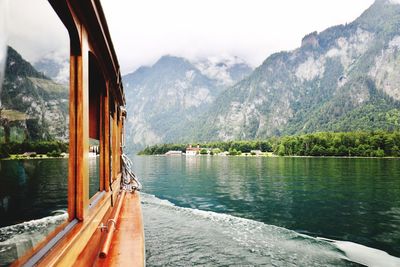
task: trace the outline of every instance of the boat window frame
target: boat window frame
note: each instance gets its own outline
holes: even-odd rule
[[[121,178],[121,157],[115,157],[111,161],[109,149],[112,141],[114,155],[121,153],[120,138],[118,134],[122,132],[119,114],[121,114],[119,105],[125,105],[125,100],[118,63],[102,9],[99,1],[47,0],[68,31],[70,44],[69,125],[70,129],[69,144],[68,185],[68,220],[59,226],[35,247],[13,263],[15,265],[23,265],[27,263],[50,265],[64,261],[63,255],[67,254],[71,257],[77,257],[76,250],[68,250],[73,246],[78,247],[83,250],[85,243],[80,240],[87,240],[98,231],[98,226],[108,212],[117,196],[120,186],[118,182]],[[89,133],[89,51],[94,54],[99,53],[98,61],[105,80],[105,92],[101,101],[104,114],[100,135],[105,145],[101,148],[104,162],[101,172],[104,178],[102,187],[104,190],[98,192],[89,200],[89,173],[88,169]],[[111,97],[114,108],[114,130],[110,133],[110,101]],[[111,174],[110,166],[114,167]],[[106,137],[110,134],[111,138]]]
[[[67,220],[59,225],[52,231],[34,246],[26,251],[23,255],[15,260],[11,265],[16,266],[22,265],[27,266],[32,266],[38,263],[42,258],[46,254],[51,250],[53,246],[72,230],[79,222],[75,215],[76,200],[75,196],[76,184],[70,182],[71,171],[70,164],[70,159],[69,157],[68,170],[67,194],[68,200],[67,208],[68,216]],[[75,74],[73,77],[73,70],[76,70],[76,62],[72,60],[72,54],[79,54],[80,48],[80,40],[78,30],[75,26],[71,12],[66,2],[62,1],[55,3],[58,0],[42,0],[49,3],[52,10],[58,17],[60,21],[64,26],[67,31],[70,46],[69,61],[70,74],[69,87],[69,113],[71,116],[71,98],[75,98],[75,94],[71,94],[76,83]],[[62,9],[69,12],[61,13],[57,11]],[[71,129],[71,118],[70,116],[68,128]],[[71,155],[71,144],[69,144],[69,155]],[[71,139],[71,131],[69,134],[69,142]],[[70,200],[73,199],[74,203]]]
[[[99,177],[98,175],[99,183],[99,187],[97,192],[91,197],[89,193],[89,209],[93,209],[99,201],[106,191],[107,175],[106,177],[107,162],[106,147],[108,146],[107,141],[107,126],[106,128],[107,120],[107,115],[106,110],[108,109],[107,105],[109,105],[107,98],[108,93],[107,84],[105,80],[104,74],[93,51],[90,49],[88,53],[89,84],[88,88],[89,94],[89,127],[96,127],[96,129],[89,128],[89,138],[95,139],[99,141]],[[92,114],[90,110],[92,106],[92,110],[97,103],[96,111],[99,114]],[[96,97],[99,99],[91,99],[90,92]],[[94,134],[97,136],[90,136],[90,134]],[[98,120],[94,124],[93,120]],[[90,182],[88,178],[88,183]],[[90,190],[89,185],[88,188]]]

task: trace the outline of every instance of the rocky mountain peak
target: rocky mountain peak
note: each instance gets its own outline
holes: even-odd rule
[[[303,37],[301,44],[302,47],[308,46],[312,46],[310,47],[314,48],[319,46],[318,35],[317,31],[315,31]]]
[[[24,60],[20,54],[14,49],[12,47],[8,46],[7,51],[7,57],[5,75],[7,77],[18,77],[16,76],[25,77],[31,77],[44,79],[48,79],[45,75],[36,70],[28,61]]]
[[[376,32],[384,32],[392,31],[395,27],[399,28],[400,26],[399,17],[400,19],[400,0],[376,0],[373,4],[358,17],[353,23],[361,27],[366,30]]]
[[[181,57],[165,55],[150,67],[142,67],[127,75],[123,76],[127,98],[127,107],[129,115],[127,126],[127,137],[131,140],[130,148],[135,150],[159,142],[169,142],[173,140],[187,132],[186,125],[198,118],[200,114],[206,111],[220,92],[250,73],[252,69],[243,61],[238,58],[232,57],[228,59],[215,58],[198,60],[193,62]]]
[[[174,56],[170,55],[163,55],[153,66],[153,68],[158,69],[168,69],[176,71],[180,71],[184,70],[191,69],[193,68],[192,64],[187,60],[181,57]]]

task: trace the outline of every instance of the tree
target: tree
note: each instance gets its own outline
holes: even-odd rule
[[[391,156],[397,157],[400,156],[400,151],[398,146],[396,145],[394,145],[391,150]]]
[[[229,149],[229,154],[230,156],[234,156],[238,155],[238,151],[237,150],[233,148],[234,149],[230,148],[232,149]]]
[[[207,150],[203,148],[203,149],[200,150],[200,154],[203,155],[209,154],[208,153],[208,151]]]

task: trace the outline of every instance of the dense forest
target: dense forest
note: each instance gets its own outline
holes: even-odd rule
[[[210,149],[216,151],[239,151],[243,153],[250,153],[251,150],[272,151],[272,145],[271,140],[265,140],[261,141],[257,140],[245,141],[219,141],[203,143],[199,143],[200,147]],[[158,144],[160,145],[149,146],[144,149],[137,154],[142,155],[155,155],[164,154],[171,150],[177,150],[185,152],[188,145],[186,144]]]
[[[377,131],[375,132],[360,132],[334,133],[326,132],[284,137],[280,138],[274,145],[273,150],[274,154],[283,156],[287,155],[302,156],[356,156],[367,157],[400,156],[400,132],[391,132]]]
[[[348,156],[371,157],[396,157],[400,156],[400,131],[391,132],[379,131],[373,131],[371,132],[322,132],[310,134],[280,137],[275,137],[264,140],[240,141],[216,142],[203,143],[199,144],[201,148],[206,148],[212,150],[227,151],[234,152],[229,155],[235,155],[243,153],[250,153],[251,150],[260,150],[264,152],[272,152],[276,155],[283,156]],[[171,150],[179,150],[185,152],[187,144],[162,144],[158,145],[150,146],[139,152],[139,155],[149,155],[164,154]]]

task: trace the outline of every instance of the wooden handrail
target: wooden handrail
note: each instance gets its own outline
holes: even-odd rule
[[[100,252],[99,256],[102,258],[106,258],[109,250],[114,233],[119,215],[126,192],[123,189],[115,212],[113,218],[108,220],[107,225],[107,232],[106,239],[100,251]],[[110,224],[111,221],[111,226]]]

